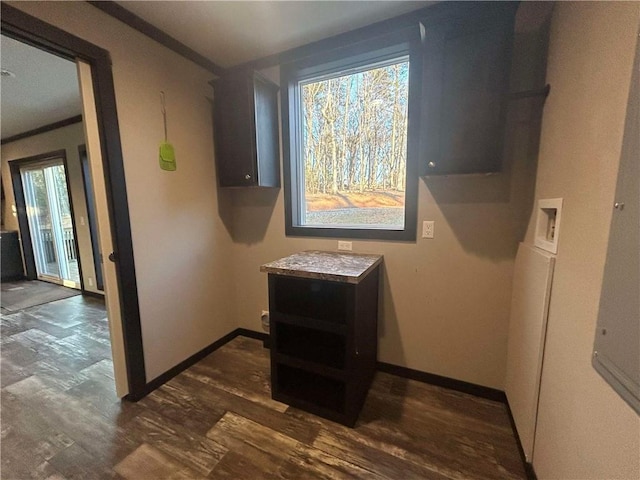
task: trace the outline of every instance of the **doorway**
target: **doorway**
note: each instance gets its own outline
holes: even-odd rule
[[[85,124],[86,142],[94,187],[101,249],[110,260],[102,264],[108,316],[109,334],[112,350],[116,388],[118,396],[136,400],[148,393],[143,352],[138,299],[128,205],[111,63],[109,52],[93,44],[27,14],[5,3],[0,3],[0,21],[4,35],[73,62],[77,65],[83,108],[83,120]],[[5,191],[10,183],[5,178],[4,183]]]
[[[73,214],[71,204],[68,177],[64,153],[60,152],[43,161],[27,162],[18,163],[14,169],[18,171],[13,182],[20,181],[24,198],[24,209],[17,209],[26,213],[26,221],[28,225],[37,279],[77,289],[81,289],[81,282],[78,251]],[[14,193],[17,188],[14,182]]]

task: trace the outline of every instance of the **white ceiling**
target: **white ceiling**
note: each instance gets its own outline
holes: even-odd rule
[[[431,2],[424,1],[121,1],[117,3],[222,67],[228,67],[273,54],[396,16],[426,6]],[[1,138],[6,138],[80,114],[82,108],[79,94],[76,67],[74,63],[14,40],[2,35],[0,47],[0,61],[2,68],[15,73],[16,77],[0,77],[1,119]]]
[[[50,54],[2,35],[0,42],[0,66],[14,73],[15,77],[0,77],[1,119],[1,138],[5,138],[81,114],[81,103],[75,63]]]
[[[403,14],[435,2],[428,1],[195,1],[118,1],[117,3],[212,61],[225,68],[276,53]],[[0,65],[16,74],[15,78],[1,77],[1,137],[4,138],[80,114],[81,110],[76,68],[74,63],[3,36],[0,47]],[[550,5],[543,2],[524,2],[527,8],[520,8],[517,30],[539,23],[550,14]]]
[[[168,1],[117,1],[120,5],[224,68],[236,65],[364,26],[424,7],[433,2],[421,1]]]

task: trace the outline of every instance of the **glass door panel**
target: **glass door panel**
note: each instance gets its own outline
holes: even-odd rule
[[[60,275],[51,227],[51,217],[48,200],[47,188],[45,183],[44,170],[26,170],[21,171],[30,232],[38,276],[49,276],[59,279]]]
[[[80,277],[77,262],[76,247],[64,165],[61,161],[55,160],[44,165],[25,167],[21,172],[28,218],[38,277],[44,280],[52,281],[74,288],[80,288]]]

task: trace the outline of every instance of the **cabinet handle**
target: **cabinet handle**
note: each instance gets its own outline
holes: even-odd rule
[[[247,174],[245,176],[246,181],[247,180],[251,179],[251,175]]]

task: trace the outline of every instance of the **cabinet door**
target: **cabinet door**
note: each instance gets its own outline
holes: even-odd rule
[[[425,175],[485,173],[500,171],[501,166],[504,130],[513,38],[513,25],[517,6],[511,3],[489,5],[487,12],[432,25],[424,25],[423,46],[423,93],[424,97],[422,149],[424,166],[421,172]]]
[[[250,77],[244,76],[242,78],[232,77],[219,80],[215,83],[214,92],[214,120],[216,147],[215,153],[219,185],[223,187],[244,186],[253,186],[257,183],[256,166],[253,102],[253,86]]]
[[[266,187],[280,187],[280,168],[279,127],[277,93],[278,87],[258,74],[254,74],[253,84],[254,88],[255,121],[256,145],[258,176],[258,185]]]

